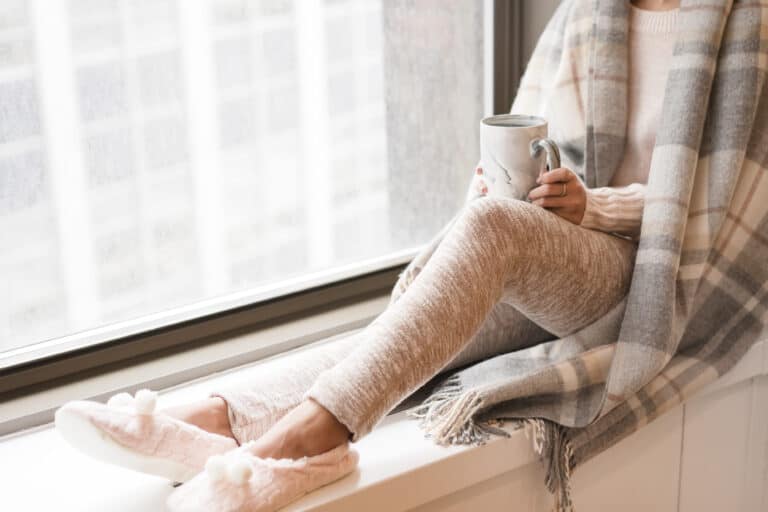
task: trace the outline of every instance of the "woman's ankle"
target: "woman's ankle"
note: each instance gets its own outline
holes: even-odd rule
[[[298,423],[297,427],[301,433],[302,447],[311,455],[316,455],[340,445],[349,440],[351,433],[328,409],[311,399],[307,399],[298,406],[305,409],[302,416]]]
[[[236,440],[231,428],[228,412],[228,407],[226,401],[219,397],[210,397],[204,400],[166,409],[163,412],[179,420],[189,423],[209,432],[231,438]]]
[[[210,419],[212,426],[218,434],[236,439],[232,430],[228,412],[228,405],[226,401],[219,397],[212,397],[207,400],[212,404],[209,412],[211,416]]]
[[[337,420],[332,413],[316,402],[310,399],[303,402],[290,411],[267,431],[256,443],[253,451],[256,455],[265,457],[297,459],[304,456],[314,456],[332,449],[348,441],[350,434],[349,430]]]

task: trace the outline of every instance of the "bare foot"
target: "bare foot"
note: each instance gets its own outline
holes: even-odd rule
[[[332,413],[313,400],[307,399],[286,414],[256,441],[251,451],[256,455],[263,458],[267,457],[296,459],[306,456],[318,455],[342,444],[350,438],[351,433]]]
[[[165,409],[162,412],[182,421],[189,423],[209,432],[232,438],[234,439],[228,416],[226,403],[221,397],[212,397],[201,401]]]

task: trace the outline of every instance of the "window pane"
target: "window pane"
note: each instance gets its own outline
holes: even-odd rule
[[[482,3],[472,0],[118,0],[4,0],[0,4],[0,234],[0,353],[165,311],[415,247],[427,241],[460,206],[477,156],[477,126],[483,103]]]

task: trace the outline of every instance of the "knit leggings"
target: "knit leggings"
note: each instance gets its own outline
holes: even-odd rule
[[[601,317],[627,294],[634,263],[636,243],[620,237],[580,227],[536,205],[512,199],[488,196],[469,201],[406,267],[392,291],[388,307],[366,327],[346,337],[254,367],[241,384],[210,393],[227,401],[232,432],[240,443],[257,438],[289,410],[308,397],[316,400],[350,430],[352,442],[367,434],[394,407],[438,373],[573,332]]]

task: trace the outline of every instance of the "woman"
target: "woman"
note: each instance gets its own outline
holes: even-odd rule
[[[108,407],[86,402],[71,402],[57,412],[57,426],[66,438],[86,451],[127,466],[183,481],[201,473],[173,495],[169,503],[175,510],[254,510],[256,505],[270,511],[315,488],[351,472],[358,456],[348,445],[366,435],[397,404],[439,372],[574,332],[604,315],[626,295],[632,274],[643,207],[643,196],[670,57],[675,39],[676,1],[636,0],[631,6],[627,141],[620,166],[607,187],[587,188],[573,169],[580,167],[568,150],[568,140],[555,117],[550,118],[551,134],[564,148],[564,166],[541,176],[538,184],[529,194],[529,202],[490,197],[469,201],[457,216],[406,268],[393,290],[389,307],[363,330],[339,342],[316,348],[291,359],[291,368],[256,374],[247,386],[220,391],[199,402],[154,413],[154,396],[148,392],[113,397]],[[479,196],[486,192],[479,166],[471,186]],[[272,475],[252,478],[258,464],[270,466]],[[280,472],[293,464],[302,466],[303,473]],[[200,482],[206,479],[224,483],[214,489]],[[263,499],[268,493],[274,497],[266,506]],[[290,459],[278,464],[272,459]]]

